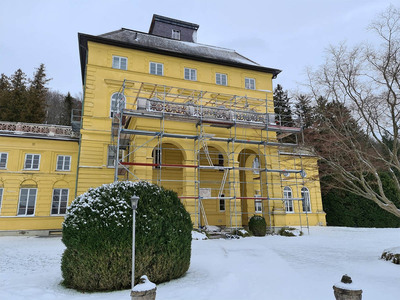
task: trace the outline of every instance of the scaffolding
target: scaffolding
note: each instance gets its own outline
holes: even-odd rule
[[[302,161],[303,157],[312,154],[299,147],[299,138],[302,128],[300,120],[296,120],[290,124],[285,124],[276,113],[272,99],[268,99],[268,91],[265,98],[254,98],[246,96],[224,94],[211,91],[203,91],[144,82],[124,80],[112,106],[112,123],[109,159],[113,160],[115,168],[114,180],[146,180],[165,187],[174,189],[191,214],[193,222],[199,227],[209,225],[209,219],[211,214],[226,217],[221,221],[226,227],[237,228],[246,223],[251,215],[259,214],[264,216],[270,229],[274,226],[275,215],[290,213],[293,208],[293,201],[297,201],[299,209],[300,227],[303,227],[300,204],[304,209],[306,193],[303,193],[305,172]],[[288,198],[283,192],[284,186],[296,190],[296,194],[302,196]],[[306,208],[306,225],[308,229],[308,217]],[[209,207],[217,207],[214,212]]]

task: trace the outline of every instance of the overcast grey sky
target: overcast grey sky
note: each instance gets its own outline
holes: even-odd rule
[[[283,70],[274,82],[274,86],[279,83],[286,89],[296,90],[299,83],[304,82],[304,71],[307,66],[316,67],[323,62],[325,49],[331,44],[335,45],[342,41],[352,44],[364,41],[373,42],[373,34],[367,31],[367,26],[376,15],[387,8],[391,3],[398,6],[397,1],[375,0],[240,0],[169,0],[116,0],[112,1],[98,0],[0,0],[0,72],[9,76],[20,67],[29,77],[42,62],[46,66],[48,76],[53,79],[49,84],[50,88],[65,93],[69,91],[74,96],[82,91],[77,34],[78,32],[96,35],[119,29],[123,27],[148,32],[153,13],[199,24],[198,39],[199,43],[231,48],[264,66]]]

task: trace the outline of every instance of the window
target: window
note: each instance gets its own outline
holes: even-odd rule
[[[224,196],[225,198],[224,194],[222,194],[220,195],[219,204],[219,210],[221,211],[225,211],[225,200]]]
[[[53,193],[52,204],[51,214],[55,215],[55,214],[59,215],[60,214],[65,214],[66,212],[68,200],[69,190],[67,189],[53,189]]]
[[[253,78],[245,78],[245,89],[250,89],[255,90],[255,79]]]
[[[117,149],[115,145],[108,145],[108,149],[107,164],[108,167],[115,167],[116,155],[116,153]]]
[[[219,153],[218,156],[218,162],[217,166],[222,166],[223,168],[224,164],[224,158],[223,154]]]
[[[57,163],[56,170],[59,171],[70,171],[71,165],[71,156],[67,156],[59,155],[57,157]]]
[[[303,198],[302,202],[303,212],[311,212],[310,195],[309,190],[305,187],[304,186],[301,190],[301,197]]]
[[[198,80],[197,79],[197,70],[195,69],[188,68],[184,68],[184,79],[194,81]]]
[[[150,62],[150,74],[158,75],[163,76],[163,64],[161,63]]]
[[[7,165],[8,153],[0,153],[0,169],[6,169],[7,167]]]
[[[262,200],[260,199],[255,199],[255,213],[262,213]],[[255,198],[260,198],[260,195],[255,195]]]
[[[118,113],[121,109],[125,109],[126,105],[126,100],[124,95],[120,93],[114,93],[111,98],[110,113],[110,117],[113,117],[114,113]]]
[[[3,192],[3,188],[0,188],[0,213],[1,211],[2,202]]]
[[[26,154],[25,157],[24,169],[27,170],[39,170],[40,160],[40,154]]]
[[[157,164],[153,167],[156,168],[160,168],[160,167],[162,160],[161,153],[161,149],[156,148],[156,149],[153,150],[152,154],[153,160],[153,164]]]
[[[254,175],[255,174],[259,174],[260,172],[260,164],[258,156],[256,156],[253,161],[252,166]]]
[[[180,30],[176,30],[172,29],[172,39],[180,40],[180,32],[181,34]]]
[[[285,211],[288,213],[293,213],[294,211],[294,209],[292,197],[292,190],[291,188],[286,186],[285,188],[284,186],[284,195],[285,207]]]
[[[20,190],[20,194],[18,211],[18,215],[34,215],[37,192],[37,188],[21,188]]]
[[[126,57],[114,56],[113,57],[112,68],[118,69],[127,70],[127,59]]]
[[[227,76],[226,74],[216,73],[216,84],[218,85],[222,85],[227,86]]]

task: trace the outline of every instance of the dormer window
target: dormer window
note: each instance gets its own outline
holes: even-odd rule
[[[172,39],[180,40],[180,34],[181,34],[180,30],[176,30],[172,29]]]

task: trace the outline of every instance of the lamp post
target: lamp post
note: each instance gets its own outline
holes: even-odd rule
[[[135,273],[135,219],[136,211],[138,203],[139,197],[134,195],[135,196],[131,196],[132,211],[133,215],[132,214],[133,219],[132,228],[132,272],[131,285],[131,289],[132,291],[134,287]]]

